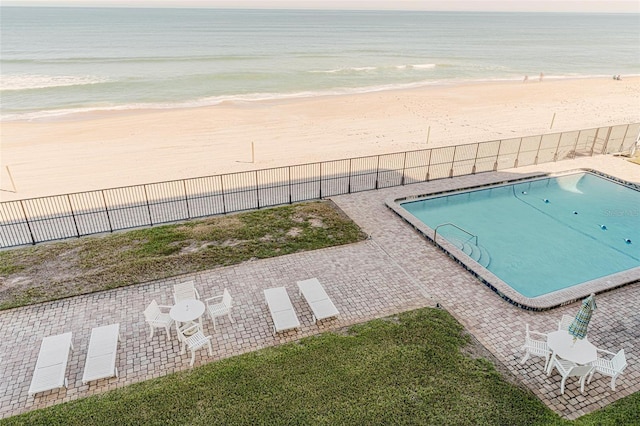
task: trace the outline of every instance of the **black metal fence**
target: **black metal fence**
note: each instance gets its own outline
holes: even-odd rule
[[[622,125],[419,150],[298,165],[123,187],[4,202],[0,203],[0,248],[10,247],[179,221],[285,204],[337,195],[409,184],[457,176],[596,155],[627,151],[633,146],[640,131],[640,123]]]

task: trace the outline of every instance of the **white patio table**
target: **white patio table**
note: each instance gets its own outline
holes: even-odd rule
[[[559,330],[547,334],[547,344],[552,351],[552,355],[546,375],[550,375],[553,367],[553,361],[556,356],[580,365],[585,365],[597,360],[597,350],[595,346],[589,342],[587,338],[574,340],[574,337],[565,330]]]
[[[169,313],[170,317],[176,322],[176,328],[179,328],[178,323],[193,322],[198,319],[202,327],[202,322],[201,318],[205,311],[205,304],[199,300],[193,299],[185,299],[172,306]]]

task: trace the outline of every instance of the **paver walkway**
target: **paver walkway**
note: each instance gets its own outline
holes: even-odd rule
[[[640,166],[630,163],[622,158],[607,156],[560,162],[499,172],[467,176],[332,198],[335,202],[379,244],[392,259],[420,283],[424,290],[430,294],[550,408],[569,419],[573,419],[607,405],[620,398],[640,391],[640,282],[595,296],[598,308],[593,315],[589,329],[589,340],[599,348],[615,352],[624,347],[628,365],[623,375],[618,378],[615,393],[610,390],[610,378],[596,374],[582,396],[576,379],[568,379],[565,394],[560,396],[560,376],[555,369],[550,378],[543,373],[544,361],[539,358],[530,359],[524,366],[519,364],[523,354],[520,349],[524,341],[525,324],[529,323],[533,330],[544,332],[554,331],[563,314],[575,316],[581,302],[543,312],[525,311],[504,301],[488,288],[469,274],[459,265],[427,241],[383,204],[385,200],[507,180],[533,173],[565,171],[580,168],[589,168],[636,183],[640,183]],[[640,227],[640,207],[637,219]]]
[[[189,354],[182,355],[174,333],[170,342],[165,341],[164,331],[157,331],[153,341],[147,342],[148,330],[141,312],[153,298],[161,304],[170,303],[173,283],[193,278],[203,298],[220,294],[225,287],[231,291],[236,305],[233,324],[225,318],[219,320],[217,333],[208,318],[204,319],[205,331],[213,336],[215,354],[210,358],[204,349],[196,354],[197,365],[349,325],[440,302],[483,344],[550,407],[567,418],[574,418],[640,390],[640,284],[634,284],[597,296],[598,309],[593,316],[588,338],[597,346],[615,351],[624,347],[630,365],[618,380],[616,392],[609,391],[609,379],[597,375],[581,396],[575,381],[569,381],[565,395],[560,397],[558,373],[548,378],[542,371],[542,363],[535,358],[522,367],[519,363],[525,323],[540,331],[554,330],[562,314],[575,315],[579,303],[541,313],[527,312],[508,304],[471,276],[456,263],[426,241],[384,206],[384,199],[474,184],[501,181],[506,177],[538,170],[565,170],[580,167],[588,167],[640,183],[640,167],[627,164],[621,158],[597,157],[501,172],[475,175],[334,197],[334,201],[373,238],[361,243],[257,261],[166,280],[0,312],[0,418],[101,392],[189,368]],[[68,370],[69,387],[28,397],[27,393],[42,337],[72,330],[75,349],[70,358]],[[122,336],[117,363],[120,377],[82,384],[82,373],[91,327],[120,322]],[[262,289],[285,285],[301,322],[302,329],[274,337]],[[339,317],[316,325],[312,323],[310,309],[297,292],[296,281],[317,276],[341,313]]]

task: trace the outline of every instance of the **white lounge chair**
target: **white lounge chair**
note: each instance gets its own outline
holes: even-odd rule
[[[182,344],[181,354],[185,353],[188,348],[191,352],[191,357],[190,366],[193,366],[195,359],[195,351],[206,346],[208,347],[209,356],[213,356],[211,341],[212,337],[203,335],[201,326],[197,323],[194,323],[182,328],[177,327],[179,339]]]
[[[584,393],[585,380],[592,371],[594,367],[590,365],[585,365],[581,366],[569,361],[557,358],[554,358],[552,368],[555,367],[562,376],[561,385],[561,394],[564,394],[566,379],[569,377],[578,377],[580,378],[579,382],[581,386],[581,393]]]
[[[313,315],[312,317],[314,322],[339,315],[339,312],[327,294],[320,282],[315,277],[307,280],[297,282],[299,292],[305,299],[311,308]]]
[[[120,339],[119,330],[119,323],[93,328],[91,333],[82,381],[85,384],[92,381],[110,377],[118,377],[118,371],[116,365],[116,360],[118,343]]]
[[[174,300],[176,304],[181,301],[187,299],[195,299],[199,301],[200,297],[199,293],[195,287],[194,281],[189,281],[181,283],[174,285]]]
[[[298,328],[300,324],[285,287],[277,287],[277,288],[264,289],[265,298],[274,324],[274,334],[284,331]]]
[[[150,332],[149,341],[153,338],[155,328],[164,328],[167,334],[166,338],[168,342],[170,338],[170,329],[174,322],[168,313],[162,312],[162,309],[170,309],[170,306],[158,305],[157,301],[153,299],[144,312],[145,320],[150,327]]]
[[[31,383],[27,395],[32,396],[40,392],[68,386],[68,381],[65,375],[70,350],[73,350],[72,337],[72,333],[68,332],[63,334],[45,337],[42,341]]]
[[[544,372],[548,367],[551,351],[546,342],[547,336],[546,334],[529,330],[529,325],[527,322],[526,327],[525,342],[521,349],[525,351],[525,355],[519,364],[524,364],[528,360],[530,356],[538,356],[545,358]],[[532,335],[544,338],[542,340],[537,340],[532,337]]]
[[[615,392],[615,383],[618,376],[623,372],[627,365],[624,349],[621,349],[617,354],[604,350],[597,349],[597,352],[611,356],[614,356],[610,360],[605,358],[599,357],[593,362],[591,364],[594,368],[590,375],[587,383],[589,384],[595,372],[598,372],[604,375],[611,377],[611,390]]]
[[[232,306],[232,298],[230,294],[226,288],[225,288],[222,295],[212,297],[205,299],[206,304],[208,313],[212,321],[214,326],[214,331],[216,328],[216,318],[227,315],[229,319],[233,324],[234,321],[231,316],[230,313]]]

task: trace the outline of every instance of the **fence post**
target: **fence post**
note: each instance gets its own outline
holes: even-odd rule
[[[455,159],[457,151],[457,146],[454,146],[454,151],[451,162],[450,169],[449,177],[452,178],[454,173],[453,166],[454,168]]]
[[[560,143],[562,139],[563,134],[562,131],[559,135],[558,141],[556,146],[556,150],[554,154],[553,161],[553,162],[557,162],[557,158],[559,149]]]
[[[577,146],[580,139],[581,131],[580,132],[579,130],[578,135],[576,138],[574,146],[573,151],[572,159],[575,159],[576,155]]]
[[[622,149],[626,140],[627,134],[629,129],[629,125],[627,125],[627,126],[624,133],[621,143],[617,151],[619,152],[623,150]]]
[[[256,169],[255,174],[255,180],[256,190],[257,206],[258,210],[260,208],[259,189],[258,178],[258,174]]]
[[[425,177],[425,182],[428,182],[429,180],[429,175],[431,162],[433,151],[433,149],[429,149],[429,159],[427,165],[427,169]]]
[[[113,232],[113,227],[110,218],[109,211],[107,206],[106,199],[104,194],[104,190],[101,190],[102,197],[105,209],[105,213],[106,213],[110,230],[110,232]]]
[[[291,166],[289,166],[287,167],[288,171],[288,178],[289,196],[289,204],[292,204],[292,191],[291,172]]]
[[[407,153],[405,150],[404,154],[403,165],[402,175],[400,185],[403,186],[405,181],[405,173],[406,165]]]
[[[79,230],[75,216],[75,214],[71,203],[70,196],[71,195],[67,194],[67,201],[69,205],[69,207],[71,211],[71,215],[73,219],[73,220],[77,235],[78,239],[80,237],[80,233]]]
[[[473,167],[472,168],[472,174],[476,174],[476,168],[477,160],[479,149],[479,143],[476,143],[476,150]]]
[[[224,188],[224,183],[223,176],[225,175],[220,175],[220,181],[221,191],[223,206],[223,214],[225,214],[227,213],[225,197]]]
[[[319,165],[319,171],[320,169],[319,176],[319,199],[322,199],[322,168],[323,162],[320,162]]]
[[[376,173],[375,188],[377,191],[378,187],[379,169],[380,157],[380,155],[378,155],[377,158]]]
[[[534,165],[537,165],[538,163],[539,157],[539,153],[541,146],[541,145],[543,138],[544,135],[541,135],[540,137],[539,144],[537,149],[536,156],[534,161]]]
[[[352,159],[349,159],[349,172],[348,188],[348,192],[350,195],[351,191],[351,173]]]
[[[611,133],[612,133],[612,127],[611,125],[608,129],[603,146],[602,150],[601,150],[600,154],[605,154],[607,150],[607,148]]]
[[[143,187],[144,192],[145,196],[145,199],[148,211],[149,219],[150,226],[153,226],[153,222],[151,213],[150,208],[149,201],[147,193],[146,184],[144,184]]]
[[[520,140],[518,150],[516,157],[516,158],[514,161],[514,166],[512,167],[516,168],[518,167],[520,151],[521,151],[522,142],[523,138],[521,136]]]
[[[24,216],[25,217],[25,221],[27,225],[32,242],[33,245],[37,244],[36,243],[31,226],[29,222],[28,217],[26,213],[26,211],[24,207],[23,202],[22,200],[19,200],[20,205]]]
[[[183,182],[183,186],[185,198],[185,202],[187,213],[187,218],[191,219],[189,204],[188,200],[188,196],[186,186],[186,180],[184,179],[181,181]]]
[[[594,156],[593,155],[595,149],[595,146],[598,139],[598,136],[600,128],[598,128],[597,130],[596,128],[596,133],[595,133],[590,151],[590,156]]]

